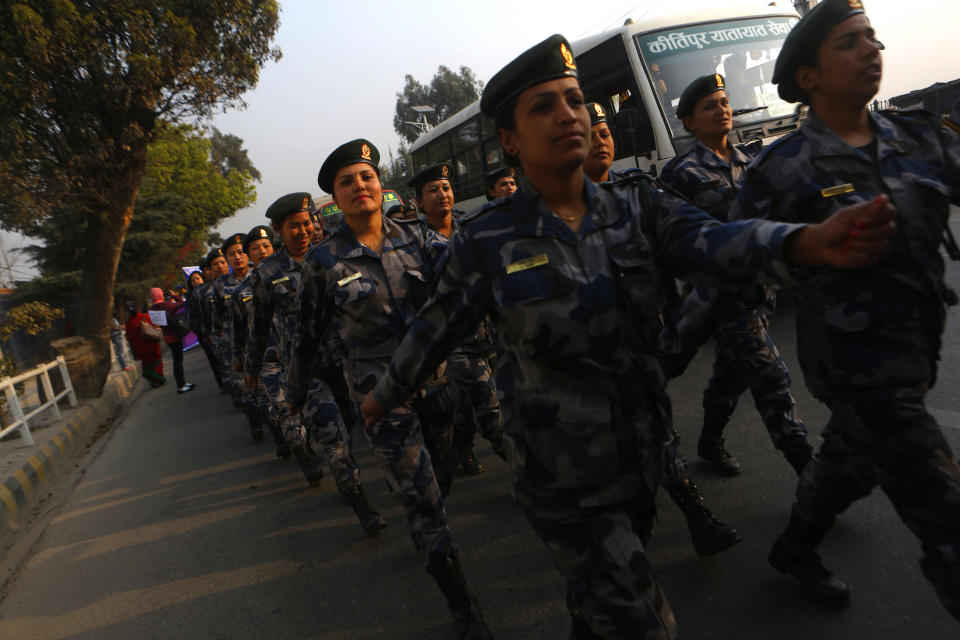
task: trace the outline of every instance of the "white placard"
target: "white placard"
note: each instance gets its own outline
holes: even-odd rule
[[[157,326],[167,326],[166,312],[163,310],[149,310],[148,312],[150,319],[151,323]]]

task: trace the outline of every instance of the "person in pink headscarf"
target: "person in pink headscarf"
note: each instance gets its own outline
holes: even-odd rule
[[[171,292],[170,297],[165,299],[162,289],[155,287],[150,289],[149,296],[152,311],[164,311],[166,315],[166,324],[162,326],[163,339],[170,349],[173,361],[174,376],[177,386],[177,393],[186,393],[193,389],[194,385],[185,381],[183,369],[183,346],[182,339],[186,333],[178,334],[178,326],[186,327],[184,311],[186,302],[184,298]]]

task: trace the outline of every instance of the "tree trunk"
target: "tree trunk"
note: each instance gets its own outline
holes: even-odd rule
[[[124,241],[132,219],[135,201],[140,187],[140,181],[145,169],[146,149],[145,143],[142,149],[131,151],[133,157],[110,195],[110,200],[102,209],[89,216],[83,237],[82,275],[80,302],[79,333],[91,341],[96,355],[96,363],[90,373],[96,395],[101,392],[111,367],[110,352],[110,332],[114,287],[117,269]]]

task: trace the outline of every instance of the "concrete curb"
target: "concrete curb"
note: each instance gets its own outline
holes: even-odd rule
[[[100,398],[81,403],[64,422],[58,433],[45,444],[39,446],[37,451],[17,470],[0,485],[0,535],[18,531],[22,522],[20,517],[34,501],[40,489],[62,470],[75,454],[84,447],[99,427],[109,419],[123,403],[140,395],[148,386],[145,380],[141,377],[139,363],[129,371],[123,371],[107,380]]]

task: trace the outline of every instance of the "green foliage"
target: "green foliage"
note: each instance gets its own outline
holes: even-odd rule
[[[53,321],[64,316],[64,310],[50,307],[47,303],[35,301],[21,304],[9,310],[0,321],[0,343],[6,342],[16,331],[21,330],[27,334],[33,336],[41,334],[52,326]]]
[[[140,179],[125,173],[137,170],[137,155],[152,139],[155,122],[162,117],[173,122],[244,104],[241,95],[257,83],[260,68],[266,61],[279,59],[280,53],[269,45],[279,23],[276,0],[215,0],[185,3],[179,0],[116,2],[112,0],[36,0],[0,3],[0,224],[20,230],[66,205],[80,212],[93,215],[113,203],[112,196],[128,179]]]
[[[458,74],[442,64],[428,86],[421,83],[409,75],[405,75],[405,86],[397,96],[394,120],[395,131],[408,143],[414,142],[421,132],[414,126],[405,122],[417,122],[418,114],[410,107],[421,105],[433,107],[434,112],[427,114],[428,121],[433,124],[443,121],[469,105],[480,97],[483,85],[468,66],[461,66]]]
[[[115,282],[115,297],[134,300],[144,297],[149,287],[160,286],[165,289],[180,280],[180,266],[195,264],[204,253],[209,229],[255,201],[256,192],[250,170],[257,171],[241,146],[243,140],[231,135],[215,134],[235,141],[237,150],[228,164],[218,161],[213,152],[214,142],[194,126],[160,123],[157,127],[156,140],[148,147],[146,168],[135,205],[133,219],[125,240]],[[22,288],[21,298],[64,301],[77,292],[80,284],[80,244],[74,230],[82,222],[83,214],[61,211],[27,227],[28,234],[43,241],[26,249],[43,275]]]

